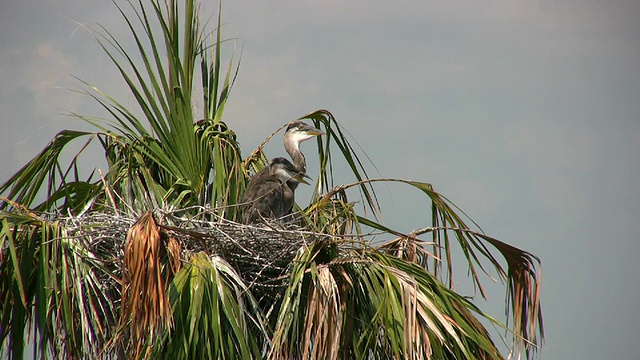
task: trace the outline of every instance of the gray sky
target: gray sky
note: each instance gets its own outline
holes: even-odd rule
[[[640,142],[640,2],[634,0],[532,1],[513,0],[421,1],[282,1],[225,2],[223,10],[224,38],[234,38],[238,56],[243,48],[240,72],[225,115],[226,121],[237,133],[245,155],[267,135],[283,123],[320,108],[329,109],[369,155],[382,175],[429,182],[461,207],[491,235],[537,254],[542,260],[543,301],[547,338],[541,359],[629,359],[637,357],[640,290],[636,260],[640,245],[632,224],[640,219],[639,162]],[[91,129],[85,123],[60,115],[70,111],[94,115],[98,110],[90,99],[64,89],[79,87],[71,74],[86,80],[132,104],[114,69],[82,25],[96,29],[99,22],[123,40],[128,36],[112,3],[99,0],[25,0],[0,3],[0,180],[4,181],[35,154],[62,128]],[[424,225],[426,206],[417,192],[397,186],[380,187],[386,224],[406,232]],[[479,300],[478,304],[500,318],[503,312],[501,291],[487,303]],[[268,149],[276,156],[283,154],[278,145]],[[313,144],[305,144],[306,151],[313,151]]]

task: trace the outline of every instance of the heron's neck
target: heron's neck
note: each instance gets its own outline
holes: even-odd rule
[[[290,180],[286,182],[286,184],[291,190],[295,191],[297,188],[299,184],[297,181],[293,180],[294,181]]]
[[[285,149],[292,159],[294,165],[299,172],[303,174],[306,173],[306,161],[304,156],[299,147],[300,143],[295,141],[291,141],[290,139],[286,139],[289,141],[285,141]]]

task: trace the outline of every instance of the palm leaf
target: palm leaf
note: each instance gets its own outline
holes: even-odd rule
[[[313,243],[309,248],[302,249],[293,263],[288,288],[282,299],[269,358],[280,359],[310,358],[317,359],[355,358],[359,359],[378,358],[486,358],[501,359],[500,354],[488,337],[486,330],[471,313],[475,313],[495,322],[462,297],[453,292],[420,267],[356,242],[348,246],[331,241]]]
[[[161,252],[167,252],[167,246],[161,237],[160,229],[151,213],[146,213],[130,228],[127,234],[124,257],[124,275],[122,293],[122,309],[120,321],[120,326],[128,328],[127,342],[133,342],[132,347],[135,358],[141,357],[144,353],[145,348],[159,338],[171,324],[171,318],[169,302],[166,295],[166,285],[169,281],[163,277],[163,268],[161,260]]]
[[[0,329],[0,342],[5,343],[13,358],[22,358],[26,340],[23,336],[27,325],[34,325],[38,329],[36,347],[41,354],[49,353],[59,358],[91,356],[97,357],[106,341],[112,334],[110,330],[115,322],[116,312],[110,293],[105,289],[104,274],[106,266],[84,241],[70,236],[62,224],[47,221],[31,212],[15,213],[1,213],[3,219],[0,243],[3,253],[0,259],[5,259],[8,250],[12,261],[0,261],[0,272],[12,275],[1,277],[0,300],[4,305]]]
[[[162,358],[181,359],[206,358],[211,359],[225,358],[232,359],[259,359],[268,340],[264,323],[259,312],[257,303],[252,297],[242,279],[229,264],[219,257],[211,258],[203,253],[196,253],[176,276],[170,286],[168,291],[173,310],[174,327],[155,348],[156,354]]]
[[[407,184],[423,192],[431,203],[433,211],[433,226],[417,230],[407,234],[391,229],[363,216],[356,215],[336,214],[341,218],[399,237],[380,247],[382,249],[391,250],[402,258],[413,261],[428,270],[430,261],[432,261],[436,276],[443,263],[446,267],[445,278],[449,278],[449,287],[453,285],[453,247],[450,236],[451,232],[467,261],[467,265],[473,281],[482,295],[486,297],[478,272],[478,268],[488,275],[479,257],[489,261],[493,268],[508,285],[506,303],[513,320],[514,341],[516,346],[529,352],[533,350],[543,337],[543,325],[540,307],[538,272],[539,259],[530,253],[509,245],[470,228],[456,211],[457,207],[445,197],[433,190],[430,184],[407,180],[386,178],[388,179],[369,179],[350,184],[335,187],[326,193],[306,210],[308,217],[316,219],[324,212],[328,203],[334,204],[336,196],[342,202],[346,202],[345,190],[354,187],[362,188],[363,183],[387,182]],[[507,264],[506,270],[485,244],[493,246],[502,256]],[[427,241],[418,240],[419,235],[432,233],[431,253],[426,252]]]
[[[76,208],[83,204],[81,200],[88,201],[91,196],[95,194],[97,190],[96,185],[91,183],[91,174],[88,180],[80,179],[77,163],[78,158],[97,135],[93,133],[67,130],[62,130],[44,148],[44,149],[3,184],[0,187],[0,192],[10,199],[26,207],[34,206],[35,210],[43,211],[49,210],[57,206]],[[60,158],[64,150],[69,143],[82,137],[88,137],[87,141],[73,157],[71,162],[66,168],[61,165]],[[34,202],[41,197],[47,198],[43,203],[33,206]],[[67,204],[60,204],[57,200],[65,200]],[[0,203],[0,208],[4,208],[8,203]],[[42,189],[46,187],[46,192],[42,194]],[[81,199],[73,198],[80,195]]]

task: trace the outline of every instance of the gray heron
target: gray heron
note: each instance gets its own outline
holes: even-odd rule
[[[284,147],[293,160],[293,164],[284,158],[275,158],[268,167],[264,168],[251,178],[244,195],[243,202],[243,211],[242,222],[246,224],[257,222],[262,218],[280,218],[290,214],[294,203],[294,193],[300,182],[308,183],[301,178],[306,176],[306,160],[300,149],[300,143],[325,133],[299,120],[289,124],[284,135]],[[289,176],[282,185],[276,184],[277,181],[281,181],[285,176]]]
[[[251,178],[244,195],[243,202],[243,223],[248,224],[259,222],[265,219],[280,219],[289,214],[293,208],[294,202],[294,190],[299,183],[310,184],[303,178],[307,175],[300,173],[294,165],[287,159],[280,157],[275,157],[265,171],[262,171]],[[290,187],[294,184],[294,189]]]

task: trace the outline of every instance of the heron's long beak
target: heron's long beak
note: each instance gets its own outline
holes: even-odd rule
[[[303,183],[307,185],[312,185],[307,181],[305,179],[313,180],[310,177],[305,174],[298,174],[293,177],[298,181],[298,182]]]
[[[305,123],[305,127],[302,129],[300,130],[304,131],[304,133],[308,135],[315,136],[325,135],[326,134],[322,131],[309,125],[306,125]]]
[[[318,129],[313,128],[305,131],[308,135],[318,136],[325,135],[326,135],[325,132],[322,131]]]

